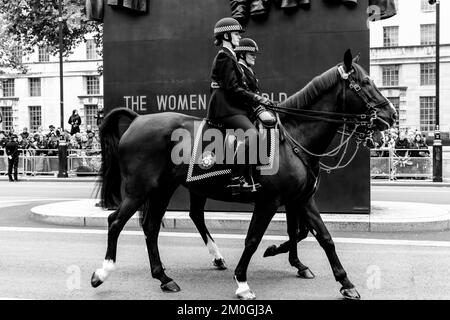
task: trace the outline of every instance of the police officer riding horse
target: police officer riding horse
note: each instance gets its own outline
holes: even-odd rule
[[[270,100],[262,96],[259,92],[256,78],[251,68],[252,59],[246,59],[246,53],[258,53],[258,48],[255,42],[249,39],[241,42],[241,33],[245,32],[239,22],[232,18],[223,18],[217,22],[214,28],[215,45],[221,47],[213,62],[211,73],[211,97],[209,102],[207,118],[212,122],[220,125],[227,129],[242,129],[245,133],[244,141],[238,142],[235,157],[239,148],[245,148],[247,154],[246,165],[233,165],[231,181],[229,186],[233,195],[257,191],[260,185],[254,182],[252,174],[252,166],[248,161],[248,152],[256,152],[249,149],[251,139],[257,139],[258,132],[251,119],[255,113],[259,117],[275,121],[275,117],[266,111],[265,107],[270,107],[276,105]],[[243,61],[239,64],[236,52],[244,57]],[[246,70],[249,77],[246,77]]]

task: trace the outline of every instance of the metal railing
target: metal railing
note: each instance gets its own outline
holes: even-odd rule
[[[59,170],[59,166],[58,149],[20,149],[18,168],[19,175],[49,175],[56,176]],[[101,164],[101,151],[97,149],[68,149],[68,174],[73,176],[98,175]],[[5,149],[0,149],[0,174],[7,175],[8,165],[8,161]]]
[[[374,149],[372,152],[370,170],[371,174],[371,178],[387,178],[391,180],[395,180],[400,178],[421,179],[432,179],[433,173],[432,152],[428,149]]]
[[[370,172],[372,180],[381,178],[393,180],[398,179],[432,179],[432,149],[429,150],[425,149],[416,150],[412,149],[403,149],[399,150],[387,149],[374,149],[371,153]],[[26,149],[20,151],[18,170],[20,175],[57,175],[59,168],[58,149]],[[101,151],[98,149],[68,149],[68,174],[71,176],[93,176],[98,175],[101,165]],[[0,175],[7,175],[8,164],[8,160],[4,149],[0,149]],[[450,178],[450,157],[444,155],[443,164],[443,178]],[[409,155],[420,152],[428,152],[429,156],[413,157]]]

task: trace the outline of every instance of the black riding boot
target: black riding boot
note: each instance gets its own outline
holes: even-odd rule
[[[245,144],[237,147],[235,155],[235,159],[236,161],[239,150],[237,149],[245,147],[246,157],[246,161],[247,165],[243,164],[238,164],[234,164],[232,168],[232,176],[231,181],[228,187],[231,188],[232,195],[237,195],[243,193],[255,192],[262,186],[258,183],[254,182],[252,173],[254,165],[248,164],[250,163],[248,154],[248,139],[246,136],[245,140]]]
[[[232,13],[232,17],[239,21],[241,23],[246,23],[248,19],[249,14],[248,11],[248,0],[230,0],[230,4]]]

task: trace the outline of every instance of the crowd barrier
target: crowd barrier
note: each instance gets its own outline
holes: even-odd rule
[[[430,147],[430,150],[411,150],[376,149],[372,150],[370,169],[371,179],[388,179],[392,180],[399,179],[432,179],[433,172],[432,161],[432,151]],[[58,150],[50,149],[31,150],[20,150],[18,170],[20,175],[45,175],[56,176],[59,170]],[[101,150],[90,150],[70,149],[68,152],[68,162],[67,166],[69,176],[93,176],[98,175],[101,165]],[[0,175],[7,175],[8,162],[5,151],[0,149]],[[450,178],[450,158],[443,157],[443,178]],[[415,152],[425,152],[429,152],[429,156],[415,157],[410,157]]]
[[[59,165],[58,150],[52,149],[29,149],[25,150],[20,150],[18,169],[19,175],[29,175],[34,176],[39,175],[56,176],[59,171]],[[70,149],[68,151],[67,166],[68,174],[71,176],[77,176],[98,175],[101,164],[101,150],[90,150]],[[8,161],[5,151],[0,149],[0,174],[7,175]]]
[[[371,161],[370,170],[372,179],[383,178],[392,180],[401,179],[422,179],[431,180],[433,177],[433,165],[432,148],[428,149],[375,149],[371,151]],[[450,159],[443,158],[443,177],[450,177]]]

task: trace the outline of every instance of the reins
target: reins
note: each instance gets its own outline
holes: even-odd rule
[[[377,120],[386,123],[383,119],[379,118],[375,108],[385,106],[390,103],[387,101],[374,105],[365,95],[361,87],[351,76],[354,70],[348,73],[345,72],[342,66],[337,68],[343,81],[348,81],[348,87],[359,96],[366,105],[367,109],[367,113],[363,114],[353,114],[314,110],[300,109],[276,106],[269,107],[267,108],[275,112],[302,118],[319,121],[323,121],[343,125],[342,131],[338,131],[341,136],[341,140],[338,146],[331,151],[321,154],[317,154],[309,150],[296,141],[288,131],[284,127],[284,133],[293,148],[294,153],[303,160],[300,156],[300,150],[313,157],[333,157],[340,153],[343,148],[343,152],[336,165],[332,166],[327,165],[319,160],[320,169],[330,173],[333,171],[346,168],[354,159],[359,150],[361,143],[366,139],[372,139],[374,121]],[[356,137],[356,148],[349,160],[344,164],[342,164],[348,151],[348,146],[352,137]],[[343,95],[343,102],[345,106],[346,86],[344,84]],[[347,125],[355,126],[352,131],[347,130]],[[363,128],[363,132],[357,132],[359,128]]]

